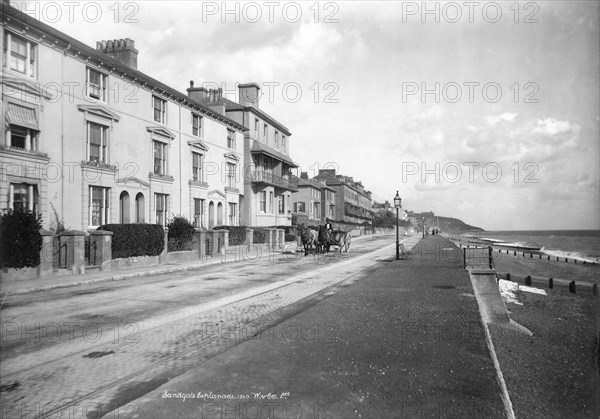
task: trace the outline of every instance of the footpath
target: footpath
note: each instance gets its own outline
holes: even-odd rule
[[[258,338],[243,341],[130,403],[118,413],[134,418],[423,418],[511,418],[511,411],[503,401],[495,367],[488,348],[468,273],[462,268],[458,248],[441,236],[427,236],[416,245],[409,256],[398,261],[392,253],[375,269],[338,285],[329,290],[317,304],[307,307]],[[115,417],[115,411],[104,417]]]
[[[142,266],[110,271],[90,270],[83,274],[72,274],[60,275],[49,278],[41,278],[30,280],[21,280],[6,282],[0,280],[0,287],[3,298],[6,293],[17,294],[22,294],[31,292],[89,284],[107,281],[115,281],[138,277],[160,275],[196,269],[207,266],[237,261],[236,256],[240,254],[239,246],[229,247],[225,255],[218,254],[198,261],[171,263],[149,266]],[[268,248],[268,245],[253,245],[260,248],[260,253],[266,257],[270,254],[281,254],[283,250],[276,248]],[[374,236],[370,235],[365,235],[351,238],[353,242],[363,240]],[[295,247],[288,244],[284,250],[288,251],[295,251]]]

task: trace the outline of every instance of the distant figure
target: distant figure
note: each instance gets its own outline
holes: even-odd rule
[[[330,223],[330,219],[328,218],[326,218],[325,229],[330,232],[332,231],[332,224]]]

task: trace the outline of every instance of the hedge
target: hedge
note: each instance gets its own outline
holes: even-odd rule
[[[40,252],[42,247],[43,241],[40,231],[41,227],[41,216],[27,210],[18,209],[14,210],[8,210],[8,212],[0,216],[0,268],[14,268],[19,269],[29,267],[37,267],[40,263]]]
[[[191,250],[195,231],[195,227],[183,216],[176,216],[171,219],[167,225],[168,229],[168,251],[176,251]]]
[[[161,254],[164,249],[164,230],[162,226],[151,224],[107,224],[96,228],[99,230],[109,231],[113,232],[112,241],[112,258],[124,258],[138,256],[157,256]]]
[[[266,230],[265,230],[261,228],[254,228],[253,237],[253,243],[256,244],[261,244],[266,243]]]
[[[217,226],[212,229],[215,230],[223,229],[229,231],[229,246],[241,245],[245,243],[246,239],[246,232],[247,226]]]

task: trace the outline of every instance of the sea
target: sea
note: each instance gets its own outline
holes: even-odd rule
[[[488,239],[494,241],[515,244],[528,247],[537,247],[541,248],[540,253],[552,256],[565,257],[584,261],[600,263],[600,230],[526,230],[522,231],[489,231],[468,233],[469,236]]]

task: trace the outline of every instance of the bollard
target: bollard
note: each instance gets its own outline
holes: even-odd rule
[[[553,289],[553,278],[549,278],[549,288],[552,289]]]
[[[575,281],[571,281],[569,284],[569,290],[570,292],[575,294],[576,292],[576,288]]]
[[[531,276],[528,275],[525,279],[525,285],[530,286],[531,286]]]

